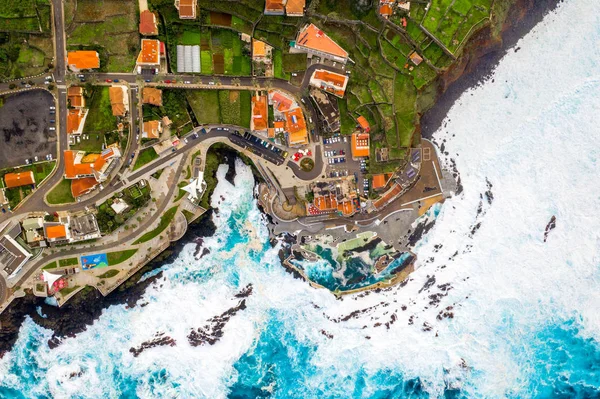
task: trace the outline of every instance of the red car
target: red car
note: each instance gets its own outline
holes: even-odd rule
[[[106,79],[107,84],[108,83],[111,83],[113,81],[110,79]]]
[[[164,83],[171,83],[171,80],[165,80]]]

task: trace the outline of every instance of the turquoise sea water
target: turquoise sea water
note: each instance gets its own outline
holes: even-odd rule
[[[445,143],[460,172],[464,190],[437,210],[436,225],[417,246],[418,266],[405,286],[337,299],[326,290],[316,290],[286,272],[268,241],[268,231],[254,200],[251,172],[239,163],[235,187],[224,181],[225,169],[220,169],[216,198],[227,198],[219,207],[216,234],[202,244],[211,251],[201,259],[194,258],[195,245],[188,245],[173,263],[162,266],[163,276],[148,289],[137,307],[112,306],[86,331],[65,339],[53,350],[47,346],[52,333],[27,320],[12,351],[0,360],[0,398],[541,398],[600,398],[600,237],[600,211],[598,111],[600,107],[600,3],[583,0],[570,0],[550,16],[499,65],[493,79],[462,97],[450,112],[448,124],[434,138]],[[162,335],[171,337],[176,345],[148,348],[136,357],[129,351]],[[200,329],[217,342],[193,345],[189,334]],[[553,215],[558,222],[544,243],[544,228]],[[484,200],[489,181],[493,186],[493,202]],[[250,285],[253,292],[244,299],[239,294]]]

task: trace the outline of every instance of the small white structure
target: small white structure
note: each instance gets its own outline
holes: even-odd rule
[[[111,206],[111,207],[115,212],[117,215],[122,213],[129,209],[129,205],[123,200],[118,198],[114,200],[112,205]]]
[[[206,188],[206,184],[203,179],[203,172],[199,172],[199,175],[197,179],[193,179],[188,185],[182,188],[185,191],[189,194],[188,199],[193,202],[194,202],[201,198]]]
[[[60,279],[60,278],[64,276],[61,274],[57,275],[44,270],[43,273],[43,277],[48,286],[48,288],[51,288],[56,281]]]

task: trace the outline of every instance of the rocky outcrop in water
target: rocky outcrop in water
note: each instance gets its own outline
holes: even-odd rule
[[[547,225],[545,229],[544,236],[544,242],[546,242],[549,234],[556,226],[556,218],[557,217],[553,216],[552,217]]]
[[[172,338],[168,336],[164,335],[164,332],[155,333],[155,337],[151,340],[143,342],[141,345],[135,348],[134,347],[130,348],[129,352],[133,354],[134,357],[138,357],[144,350],[160,346],[170,346],[172,347],[176,345],[176,341]]]
[[[223,313],[208,320],[204,326],[192,330],[188,335],[188,342],[194,347],[206,344],[213,345],[220,340],[223,335],[223,330],[229,320],[241,310],[246,309],[246,299],[242,299],[235,307],[231,308]]]

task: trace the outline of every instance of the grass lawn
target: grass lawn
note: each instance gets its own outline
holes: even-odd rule
[[[48,264],[41,269],[46,270],[57,268],[57,262],[55,261],[53,262],[52,262]]]
[[[120,271],[115,269],[111,269],[113,270],[108,270],[108,271],[98,276],[98,278],[103,279],[114,277],[120,273]]]
[[[273,61],[273,71],[274,75],[276,78],[287,79],[286,75],[284,74],[283,67],[283,54],[281,50],[277,49],[273,49],[272,53]]]
[[[117,129],[116,128],[116,119],[112,113],[112,109],[110,104],[109,89],[108,87],[95,87],[93,92],[91,102],[90,100],[89,112],[85,122],[84,133],[103,133]]]
[[[200,45],[201,35],[199,31],[191,31],[187,30],[185,31],[184,31],[179,40],[179,44],[186,45]]]
[[[133,256],[138,250],[139,249],[128,249],[130,250],[119,251],[107,253],[108,265],[111,266],[119,264],[126,261],[127,260]]]
[[[188,223],[193,219],[194,215],[193,213],[185,209],[182,212],[186,218],[186,219],[188,222]]]
[[[161,216],[159,225],[153,230],[146,233],[133,243],[134,245],[146,242],[156,237],[160,234],[166,229],[173,219],[177,211],[178,206],[174,206],[168,210]]]
[[[417,94],[415,87],[412,84],[407,76],[401,74],[397,74],[394,89],[394,101],[396,113],[395,116],[399,131],[400,147],[409,147],[411,143],[412,134],[415,129],[415,122],[416,112],[415,105]]]
[[[74,257],[72,258],[68,258],[59,260],[59,265],[60,267],[64,267],[78,265],[79,263],[78,258]]]
[[[283,54],[283,72],[289,72],[302,71],[306,70],[307,64],[307,58],[306,54]]]
[[[70,149],[83,151],[88,152],[102,152],[102,146],[104,143],[104,134],[100,133],[89,133],[91,134],[82,135],[80,143],[75,144],[70,146]],[[84,136],[89,137],[88,139],[84,139]]]
[[[197,121],[201,124],[218,123],[220,122],[219,111],[219,98],[218,91],[214,90],[187,90],[187,99],[193,111]]]
[[[79,286],[75,285],[77,286],[63,288],[60,292],[63,296],[66,296],[80,288],[80,286]]]
[[[64,179],[58,184],[48,193],[46,198],[49,203],[54,205],[58,204],[62,204],[76,202],[71,192],[71,180]]]
[[[155,148],[150,147],[145,149],[140,152],[137,158],[134,166],[134,170],[136,170],[154,160],[159,158],[159,156],[154,149]]]

